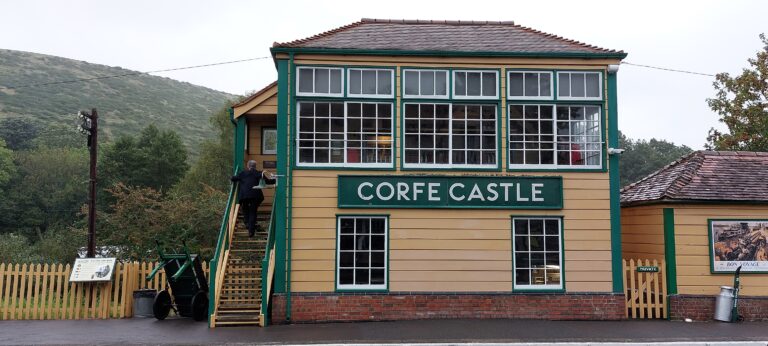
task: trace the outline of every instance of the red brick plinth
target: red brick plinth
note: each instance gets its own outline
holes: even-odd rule
[[[294,293],[291,297],[291,323],[370,321],[469,318],[478,319],[491,318],[562,320],[619,320],[624,318],[624,296],[620,294],[603,293],[525,294],[498,293],[494,294],[418,293]],[[276,294],[273,298],[272,323],[285,323],[286,299],[285,294]]]
[[[676,320],[681,320],[689,318],[695,321],[713,321],[715,308],[716,296],[694,295],[672,295],[669,297],[670,311],[670,318]],[[738,302],[738,311],[745,321],[768,321],[768,297],[744,296],[740,296]]]

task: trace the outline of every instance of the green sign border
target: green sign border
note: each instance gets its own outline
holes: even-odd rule
[[[337,207],[340,209],[476,209],[507,210],[563,210],[564,201],[564,189],[562,176],[518,176],[496,175],[474,175],[470,176],[462,175],[337,175]],[[389,178],[455,178],[463,179],[484,178],[500,178],[533,179],[548,179],[557,180],[560,185],[560,196],[557,204],[549,206],[510,206],[506,207],[494,206],[472,206],[468,205],[464,206],[436,206],[414,205],[350,205],[341,203],[341,179],[346,177],[359,178],[371,177],[376,178],[380,178],[384,177]]]

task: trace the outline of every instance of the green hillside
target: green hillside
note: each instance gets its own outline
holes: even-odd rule
[[[39,119],[43,124],[60,123],[74,126],[74,114],[79,110],[97,108],[99,112],[101,135],[108,140],[113,139],[122,134],[136,134],[149,123],[154,123],[161,128],[177,130],[194,157],[200,141],[214,137],[214,131],[208,120],[212,113],[221,108],[227,99],[237,98],[233,95],[169,78],[141,74],[131,76],[74,83],[13,89],[0,88],[0,118],[24,116]],[[0,86],[15,86],[129,73],[134,71],[42,54],[0,49]]]

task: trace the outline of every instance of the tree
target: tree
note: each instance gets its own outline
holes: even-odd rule
[[[16,167],[13,161],[13,151],[7,148],[4,140],[0,138],[0,191],[4,191],[1,189],[9,182],[16,172]]]
[[[158,191],[167,191],[181,179],[189,168],[186,151],[178,134],[171,130],[162,131],[153,125],[148,125],[141,133],[138,138],[127,136],[122,136],[114,143],[105,148],[101,166],[105,183],[101,187],[108,188],[117,183],[122,183],[129,186],[148,187]]]
[[[199,159],[192,167],[178,185],[176,189],[178,193],[193,193],[202,191],[207,186],[222,191],[226,192],[229,185],[229,178],[232,174],[233,149],[234,127],[230,120],[229,109],[233,103],[229,101],[217,112],[209,119],[218,132],[218,136],[217,140],[206,140],[201,146],[201,153]]]
[[[757,53],[756,58],[747,59],[752,68],[745,68],[739,76],[733,78],[727,73],[718,74],[713,85],[717,92],[715,98],[707,99],[707,103],[711,109],[720,115],[719,121],[725,124],[728,128],[728,132],[724,133],[713,128],[709,130],[707,149],[724,150],[768,151],[768,40],[764,34],[760,34],[760,38],[764,46],[762,50]]]
[[[620,170],[621,187],[637,181],[685,155],[693,151],[692,149],[684,145],[678,146],[673,143],[662,140],[653,139],[647,140],[632,140],[620,132],[620,147],[627,150],[621,155]]]
[[[13,117],[0,120],[0,139],[4,140],[8,148],[15,151],[34,148],[33,140],[38,137],[40,130],[40,126],[35,122],[26,118],[18,117]]]

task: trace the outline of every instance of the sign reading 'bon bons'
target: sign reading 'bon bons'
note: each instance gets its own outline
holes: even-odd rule
[[[364,176],[338,176],[338,208],[465,208],[488,209],[562,209],[562,177],[497,177],[475,176]]]

